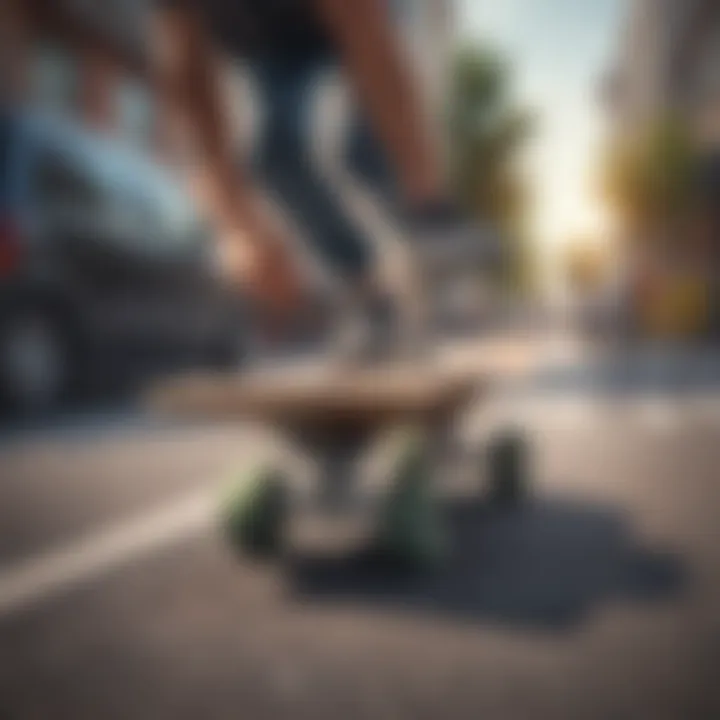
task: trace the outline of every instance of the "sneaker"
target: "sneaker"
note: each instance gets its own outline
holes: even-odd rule
[[[387,359],[392,356],[392,344],[393,326],[392,309],[378,297],[364,297],[346,301],[344,310],[339,313],[337,329],[333,342],[333,356],[344,364],[361,364],[377,362]]]
[[[418,361],[427,357],[430,344],[425,336],[421,332],[405,326],[401,305],[396,299],[386,295],[377,295],[373,297],[366,297],[349,304],[344,312],[340,314],[337,331],[333,340],[333,357],[342,364],[359,365],[384,363],[403,360]]]

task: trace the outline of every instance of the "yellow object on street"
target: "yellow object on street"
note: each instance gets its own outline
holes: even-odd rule
[[[646,328],[653,337],[672,339],[684,339],[701,336],[709,329],[710,315],[710,291],[709,284],[706,280],[695,275],[669,278],[658,284],[650,295],[645,311]]]

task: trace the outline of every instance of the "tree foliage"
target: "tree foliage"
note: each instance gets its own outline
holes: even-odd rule
[[[608,149],[603,176],[603,187],[605,196],[621,221],[637,235],[646,236],[663,227],[668,228],[682,221],[690,209],[693,201],[693,182],[697,169],[697,156],[690,134],[681,122],[670,119],[663,119],[635,135],[616,140]]]
[[[535,117],[527,109],[517,105],[512,96],[512,69],[495,50],[473,45],[461,48],[457,53],[454,64],[449,116],[449,129],[452,175],[457,194],[464,207],[474,216],[496,227],[505,238],[519,247],[525,238],[529,193],[518,159],[535,127]]]

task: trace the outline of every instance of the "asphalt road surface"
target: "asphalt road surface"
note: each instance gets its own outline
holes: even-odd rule
[[[720,546],[717,528],[720,505],[720,397],[713,358],[650,354],[610,363],[563,351],[533,366],[532,378],[511,382],[497,400],[479,407],[467,430],[479,438],[509,420],[523,424],[535,441],[535,494],[524,510],[508,515],[489,513],[470,498],[446,502],[456,541],[451,561],[437,572],[422,577],[399,577],[348,555],[319,552],[297,556],[283,568],[255,566],[236,558],[219,537],[213,519],[219,478],[267,448],[269,441],[245,427],[163,424],[129,411],[95,412],[0,435],[0,719],[193,718],[624,718],[683,719],[720,717]],[[467,348],[461,360],[480,369],[488,354]]]

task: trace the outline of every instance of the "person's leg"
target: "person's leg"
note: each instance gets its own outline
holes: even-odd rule
[[[399,217],[403,209],[403,197],[393,168],[371,124],[359,108],[354,107],[352,113],[344,144],[344,162],[349,172],[368,190],[376,201],[394,218]]]
[[[407,218],[403,195],[392,166],[371,124],[363,114],[361,108],[355,107],[345,142],[344,159],[348,169],[364,186],[378,205],[382,207],[388,219],[400,225],[410,240],[412,231],[407,226]],[[390,285],[384,290],[392,317],[396,349],[407,355],[418,356],[427,352],[427,309],[421,284],[420,270],[409,241],[404,249],[404,261],[394,268]]]
[[[392,10],[387,0],[316,0],[317,6],[337,48],[342,63],[364,109],[395,170],[395,174],[408,204],[423,205],[445,195],[445,184],[442,154],[423,107],[416,81],[406,63],[395,30]]]
[[[311,144],[311,111],[318,79],[327,65],[309,59],[279,56],[252,63],[265,114],[262,136],[257,148],[255,168],[269,191],[297,224],[311,245],[338,281],[332,300],[336,329],[336,349],[344,359],[359,359],[381,356],[386,350],[389,318],[386,300],[377,282],[377,272],[374,244],[352,216],[338,190],[334,189],[313,155]]]
[[[253,62],[252,66],[264,112],[264,123],[255,158],[255,168],[261,180],[301,229],[312,247],[337,275],[350,284],[362,284],[373,271],[374,260],[371,243],[352,217],[338,193],[324,176],[311,148],[311,131],[312,107],[316,87],[325,66],[310,58],[278,56]]]
[[[445,173],[440,133],[425,110],[395,26],[404,13],[390,0],[314,0],[333,40],[344,69],[375,134],[393,168],[402,200],[403,214],[416,254],[423,255],[430,250],[431,262],[462,263],[470,256],[479,263],[487,264],[499,260],[499,240],[488,232],[478,230],[453,204]]]
[[[412,331],[420,345],[425,345],[432,304],[431,296],[452,285],[459,272],[466,273],[473,267],[479,276],[491,268],[500,268],[505,261],[501,239],[490,229],[480,227],[455,206],[445,172],[440,128],[432,128],[432,117],[425,109],[409,64],[403,56],[402,43],[396,29],[397,22],[402,20],[403,11],[390,0],[316,0],[317,7],[333,39],[350,85],[354,88],[357,102],[369,122],[369,128],[382,147],[398,184],[390,202],[408,240],[402,292],[407,301],[406,310],[417,329]]]

